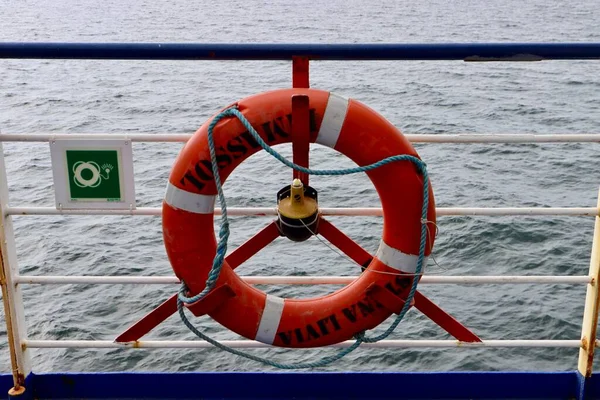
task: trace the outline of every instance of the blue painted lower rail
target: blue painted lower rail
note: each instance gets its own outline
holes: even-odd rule
[[[298,373],[224,373],[220,372],[186,373],[67,373],[33,374],[28,377],[26,383],[28,399],[238,399],[422,399],[600,399],[600,380],[596,375],[585,382],[577,372],[451,372],[429,373],[366,373],[348,372],[322,373],[318,372]],[[11,375],[0,375],[0,387],[6,394],[12,385]]]

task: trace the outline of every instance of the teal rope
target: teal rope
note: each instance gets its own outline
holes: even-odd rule
[[[300,369],[322,367],[338,360],[355,350],[363,343],[373,343],[387,338],[395,329],[402,320],[408,310],[416,292],[418,280],[414,279],[405,303],[402,309],[388,329],[380,335],[373,337],[366,337],[363,331],[355,336],[355,343],[333,355],[325,357],[314,362],[287,364],[280,363],[231,348],[222,344],[202,333],[189,321],[184,312],[184,304],[194,303],[204,298],[215,286],[220,274],[227,249],[227,244],[229,236],[229,225],[226,201],[224,195],[216,158],[213,133],[215,125],[222,119],[233,116],[237,118],[263,149],[285,165],[295,170],[312,175],[345,175],[370,171],[390,163],[400,161],[408,161],[414,164],[423,177],[423,201],[421,217],[422,221],[419,254],[415,273],[417,277],[422,273],[427,233],[427,218],[429,191],[428,192],[429,180],[425,163],[416,157],[408,155],[398,155],[389,157],[369,165],[341,170],[312,170],[293,163],[271,148],[260,136],[243,114],[237,108],[230,108],[218,114],[208,126],[208,140],[212,169],[221,207],[221,224],[219,232],[219,239],[213,264],[209,272],[205,288],[195,296],[186,297],[187,287],[183,282],[178,295],[177,305],[179,314],[183,322],[195,335],[220,349],[242,357],[281,369]]]

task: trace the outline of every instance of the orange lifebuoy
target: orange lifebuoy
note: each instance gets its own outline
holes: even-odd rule
[[[267,294],[244,282],[225,261],[216,285],[224,296],[213,296],[212,305],[202,311],[189,307],[197,315],[205,312],[225,327],[247,338],[282,347],[315,347],[328,345],[347,340],[357,333],[377,326],[392,314],[400,311],[413,281],[418,258],[421,233],[421,213],[423,202],[423,178],[411,162],[395,162],[367,172],[379,195],[383,209],[383,235],[378,251],[364,272],[351,284],[329,295],[311,299],[285,299]],[[356,100],[349,100],[326,91],[311,89],[282,89],[251,96],[236,103],[238,108],[270,146],[291,142],[291,96],[301,94],[309,97],[310,111],[310,140],[341,152],[360,166],[371,164],[391,156],[405,154],[419,157],[405,136],[382,116]],[[216,252],[216,241],[213,224],[216,189],[212,174],[208,142],[208,120],[193,136],[184,147],[174,163],[162,211],[164,240],[168,256],[176,275],[186,284],[192,294],[202,292]],[[217,162],[222,182],[243,161],[261,148],[236,118],[226,118],[216,125],[213,133]],[[435,223],[435,209],[433,191],[429,188],[428,221]],[[427,237],[425,256],[430,254],[434,238]]]

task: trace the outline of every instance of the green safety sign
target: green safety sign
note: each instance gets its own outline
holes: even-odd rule
[[[121,201],[122,196],[121,192],[119,171],[120,171],[118,150],[66,150],[67,166],[69,178],[69,188],[71,201],[91,199],[104,199],[107,201]]]
[[[50,140],[50,150],[51,154],[56,205],[57,209],[135,209],[135,187],[133,173],[133,158],[131,141],[126,138],[74,139],[64,139]]]

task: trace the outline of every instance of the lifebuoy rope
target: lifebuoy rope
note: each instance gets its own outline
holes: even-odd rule
[[[416,157],[408,155],[398,155],[389,157],[372,164],[365,166],[339,170],[314,170],[297,165],[285,158],[266,143],[260,136],[243,114],[234,106],[223,111],[217,115],[209,125],[208,130],[208,141],[212,170],[221,208],[221,214],[218,245],[212,267],[208,275],[205,288],[199,293],[191,297],[186,296],[188,289],[183,281],[178,296],[178,312],[183,322],[195,335],[220,349],[242,357],[281,369],[301,369],[322,367],[340,359],[355,350],[363,343],[373,343],[385,339],[392,333],[402,320],[407,312],[414,297],[418,284],[418,280],[414,279],[404,305],[400,312],[386,331],[374,337],[367,337],[363,331],[355,336],[355,343],[331,356],[312,362],[285,364],[274,361],[231,348],[222,344],[199,331],[187,318],[184,311],[184,304],[192,304],[202,299],[213,290],[220,274],[227,249],[227,244],[230,233],[226,202],[218,169],[213,134],[215,125],[224,118],[236,117],[264,150],[289,168],[311,175],[346,175],[370,171],[393,162],[406,161],[413,163],[423,177],[423,201],[421,219],[421,232],[419,252],[415,276],[422,273],[428,230],[427,216],[429,195],[429,181],[426,165],[423,161]]]

